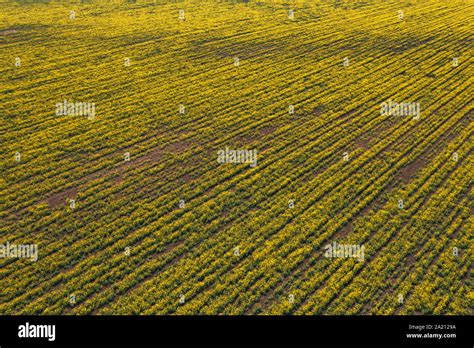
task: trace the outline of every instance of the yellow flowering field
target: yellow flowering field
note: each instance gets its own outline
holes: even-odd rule
[[[472,314],[473,302],[473,89],[472,44],[474,0],[270,0],[26,1],[0,1],[0,314],[385,314]]]

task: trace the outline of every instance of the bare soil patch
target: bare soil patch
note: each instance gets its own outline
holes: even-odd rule
[[[68,199],[74,199],[76,196],[78,192],[78,188],[74,187],[64,191],[54,194],[46,199],[46,201],[49,205],[51,207],[57,207],[61,205],[66,205]]]
[[[370,149],[369,141],[365,139],[357,139],[355,142],[356,146],[362,149],[366,150]]]
[[[17,30],[12,29],[8,30],[0,31],[0,35],[4,35],[3,36],[14,34],[18,32]]]
[[[407,183],[411,181],[416,175],[417,172],[427,164],[427,161],[423,158],[418,158],[418,159],[406,166],[401,169],[400,170],[398,175],[403,183]]]
[[[263,135],[267,135],[273,133],[278,128],[274,126],[268,126],[266,127],[265,127],[261,129],[260,130],[260,134]]]

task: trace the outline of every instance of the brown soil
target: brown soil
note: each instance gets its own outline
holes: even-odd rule
[[[13,30],[8,30],[0,31],[0,35],[8,35],[12,34],[17,33],[17,30],[15,30],[11,29]]]
[[[78,192],[78,188],[74,187],[61,192],[55,194],[46,199],[46,201],[49,205],[51,207],[57,207],[61,205],[66,205],[67,203],[67,199],[74,199],[76,196]]]
[[[350,233],[353,232],[353,227],[352,223],[348,222],[344,227],[337,232],[334,236],[335,239],[341,239],[345,237]]]
[[[274,126],[268,126],[266,127],[265,127],[261,129],[260,130],[260,134],[263,135],[267,135],[272,133],[278,128]]]
[[[169,145],[165,147],[164,151],[169,152],[183,152],[189,147],[190,143],[190,141],[188,140],[182,140]]]
[[[319,116],[324,113],[325,109],[325,107],[323,106],[319,106],[313,109],[313,113],[317,116]]]
[[[183,182],[187,183],[193,180],[193,177],[188,173],[185,174],[181,177],[183,178],[181,178]]]
[[[426,160],[422,158],[418,158],[418,159],[408,165],[404,167],[399,171],[398,175],[403,183],[407,183],[411,181],[416,175],[417,172],[427,164]]]
[[[356,146],[357,146],[362,149],[366,150],[370,149],[369,141],[365,139],[357,139],[355,142]]]

